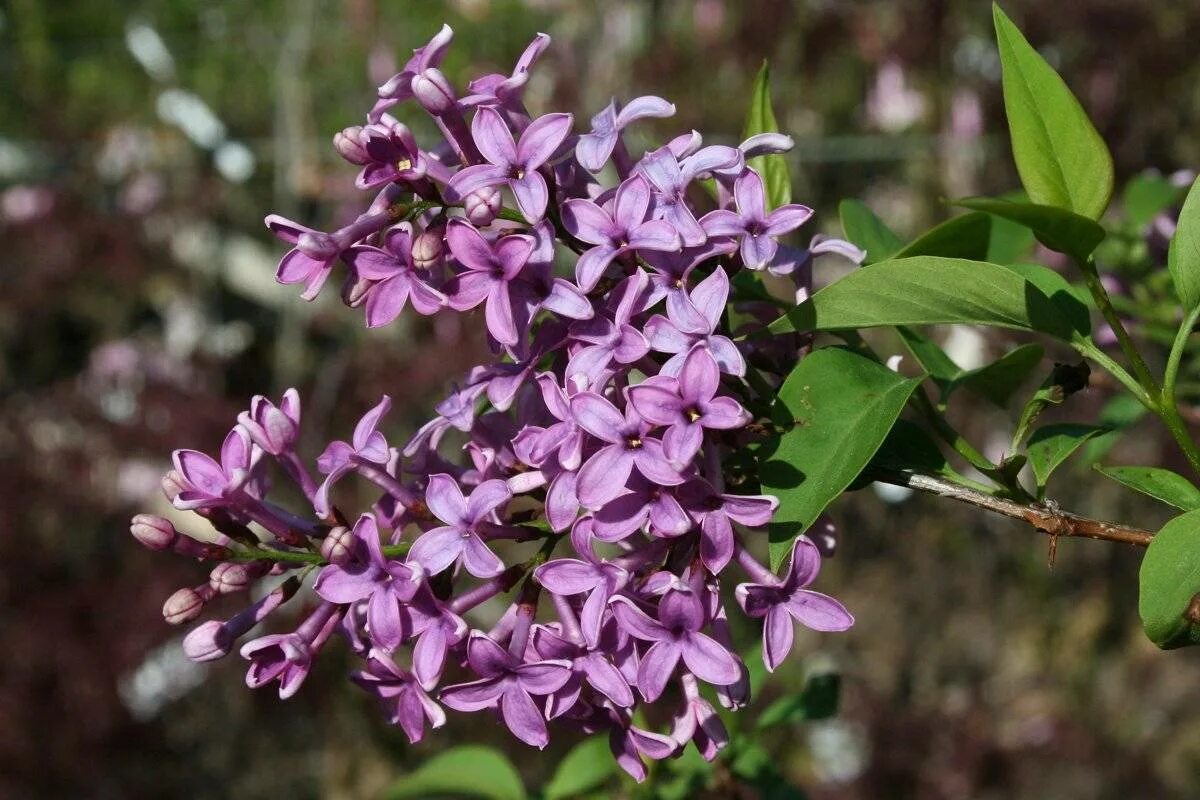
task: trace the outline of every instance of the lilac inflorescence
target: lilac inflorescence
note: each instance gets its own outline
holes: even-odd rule
[[[762,621],[765,667],[774,670],[792,647],[794,620],[819,631],[846,630],[854,620],[838,601],[807,588],[817,576],[821,554],[801,536],[783,576],[773,574],[743,545],[747,529],[762,529],[777,509],[775,497],[728,492],[725,459],[751,442],[756,393],[747,379],[749,357],[776,359],[779,340],[734,341],[726,312],[736,271],[765,270],[796,282],[796,297],[807,296],[814,253],[862,257],[849,243],[817,239],[805,250],[779,242],[812,215],[797,204],[769,210],[763,181],[745,159],[791,148],[787,136],[765,133],[737,147],[707,146],[694,131],[634,158],[624,133],[641,119],[670,117],[675,106],[655,96],[607,106],[578,134],[571,114],[529,115],[522,97],[529,69],[550,41],[539,33],[511,74],[479,77],[461,97],[438,67],[453,34],[446,27],[384,85],[366,123],[337,133],[334,148],[360,170],[356,184],[380,192],[363,214],[344,229],[326,234],[273,215],[265,221],[292,248],[278,265],[278,281],[303,284],[303,298],[314,299],[340,262],[346,267],[346,302],[364,307],[368,327],[388,325],[410,305],[419,314],[480,309],[496,359],[476,367],[405,444],[388,440],[381,426],[391,404],[387,396],[361,418],[348,441],[331,441],[312,466],[300,457],[301,400],[294,389],[275,402],[256,396],[215,457],[179,449],[163,489],[175,507],[204,517],[218,533],[201,541],[162,518],[139,514],[131,529],[143,545],[216,563],[207,583],[178,590],[163,607],[168,623],[192,622],[217,598],[264,585],[256,602],[227,620],[203,621],[183,641],[190,658],[209,661],[236,651],[249,662],[248,686],[278,682],[281,698],[299,690],[318,652],[336,632],[364,660],[353,681],[380,698],[390,719],[414,742],[446,721],[444,707],[463,712],[493,711],[522,742],[544,748],[550,721],[608,735],[619,764],[640,781],[650,760],[676,756],[690,741],[710,760],[726,742],[724,727],[699,687],[706,682],[730,709],[749,701],[748,676],[730,635],[728,607]],[[294,631],[237,642],[302,589],[311,576],[312,608]],[[413,101],[432,117],[442,139],[425,148],[392,113]],[[273,460],[308,503],[302,511],[287,510],[268,499],[267,465]],[[379,492],[376,502],[356,516],[337,505],[338,484],[352,475]],[[633,724],[639,705],[674,702],[661,717],[675,720],[664,733]],[[506,612],[484,623],[481,605],[513,594]],[[442,453],[454,430],[466,441],[458,462]],[[735,570],[749,579],[722,595]]]

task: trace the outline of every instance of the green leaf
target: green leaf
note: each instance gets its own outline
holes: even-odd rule
[[[1173,204],[1180,192],[1178,188],[1160,174],[1145,173],[1133,177],[1126,184],[1122,194],[1122,205],[1127,216],[1134,224],[1140,227],[1149,224],[1153,218]]]
[[[509,760],[496,749],[478,745],[465,745],[455,747],[433,756],[412,772],[393,783],[386,796],[392,800],[422,799],[440,795],[447,796],[481,798],[485,800],[524,800],[526,793],[518,773]]]
[[[1000,264],[1006,264],[1026,260],[1036,240],[1032,231],[1025,226],[1000,216],[993,215],[992,229],[986,256],[983,260]]]
[[[1012,350],[994,362],[970,371],[963,372],[953,380],[950,390],[963,387],[985,398],[1001,408],[1006,407],[1013,394],[1040,363],[1044,355],[1044,348],[1038,344],[1025,344]]]
[[[853,199],[845,199],[839,205],[839,215],[844,234],[849,241],[866,251],[867,255],[863,264],[871,264],[889,259],[904,246],[904,242],[863,203]]]
[[[1091,219],[1058,207],[1028,203],[1018,203],[983,197],[973,197],[954,201],[955,205],[981,212],[986,212],[1022,225],[1032,230],[1038,240],[1051,249],[1067,254],[1080,261],[1085,261],[1106,236],[1105,229]]]
[[[931,378],[944,388],[962,375],[963,371],[945,352],[940,346],[927,337],[906,326],[898,326],[897,330],[909,351]]]
[[[769,332],[820,331],[886,326],[949,323],[977,324],[1045,332],[1062,339],[1071,339],[1071,321],[1063,316],[1063,309],[1034,285],[1008,267],[984,262],[925,256],[888,261],[849,273],[770,325]]]
[[[608,746],[607,736],[602,735],[589,738],[574,746],[559,763],[544,791],[544,800],[561,800],[588,792],[600,786],[615,773],[617,766]]]
[[[813,523],[819,514],[851,484],[879,448],[908,399],[923,378],[907,379],[877,362],[842,348],[822,348],[803,358],[781,386],[773,412],[776,424],[788,430],[772,443],[764,446],[760,474],[763,492],[777,496],[781,504],[769,531],[772,568],[778,567],[788,553],[793,540]]]
[[[762,133],[778,132],[778,126],[771,103],[769,82],[770,78],[768,62],[764,61],[755,79],[751,94],[751,101],[744,129],[743,139]],[[791,185],[786,158],[781,154],[771,154],[750,159],[747,163],[763,177],[770,209],[791,203]]]
[[[767,707],[759,717],[757,724],[759,731],[784,723],[792,723],[807,720],[817,720],[832,717],[837,713],[840,695],[840,676],[835,673],[818,673],[808,678],[803,691],[784,696]]]
[[[1027,453],[1039,490],[1045,486],[1051,474],[1071,455],[1089,439],[1100,434],[1107,432],[1106,428],[1090,425],[1063,423],[1047,425],[1038,429],[1030,436]]]
[[[895,253],[891,258],[901,258],[921,255],[950,257],[977,260],[985,259],[987,255],[992,225],[991,217],[986,213],[976,212],[955,217],[936,226]]]
[[[1168,257],[1168,267],[1178,295],[1185,309],[1190,310],[1200,303],[1200,187],[1200,179],[1197,180],[1189,191],[1181,210],[1177,228],[1171,242]]]
[[[1041,291],[1062,316],[1065,326],[1079,336],[1085,337],[1090,334],[1092,301],[1086,289],[1072,285],[1059,273],[1043,265],[1026,263],[1005,264],[1005,267],[1018,274]]]
[[[1162,649],[1200,644],[1200,627],[1188,620],[1185,615],[1196,593],[1200,591],[1200,511],[1191,511],[1169,521],[1153,538],[1143,559],[1139,575],[1139,612],[1147,637]]]
[[[1107,467],[1096,464],[1094,468],[1102,474],[1134,490],[1159,500],[1167,504],[1184,511],[1200,510],[1200,490],[1184,477],[1170,470],[1155,467],[1133,466],[1115,466]]]
[[[957,478],[957,474],[950,466],[944,454],[935,440],[918,425],[903,419],[898,419],[870,463],[872,467],[911,471]]]
[[[1063,81],[1036,51],[997,5],[992,5],[1002,70],[1003,93],[1014,157],[1022,183],[1034,203],[1062,208],[1092,219],[1099,219],[1107,206],[1113,190],[1113,163],[1108,149],[1077,100]]]
[[[1129,394],[1123,393],[1112,396],[1101,408],[1097,415],[1097,423],[1110,429],[1110,433],[1091,439],[1085,447],[1083,456],[1089,463],[1097,464],[1104,459],[1124,433],[1149,412],[1138,399]]]

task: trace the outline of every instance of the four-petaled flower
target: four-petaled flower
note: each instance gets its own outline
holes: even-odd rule
[[[794,636],[793,619],[814,630],[831,632],[847,630],[854,624],[854,618],[838,600],[806,588],[816,579],[820,566],[820,554],[815,544],[801,535],[793,544],[790,564],[782,580],[777,583],[744,583],[737,586],[735,592],[736,598],[747,615],[756,618],[765,618],[763,630],[763,660],[767,669],[772,672],[786,657],[792,646]]]
[[[442,727],[446,720],[445,713],[438,704],[431,699],[412,673],[399,667],[388,654],[377,649],[371,649],[368,655],[366,669],[354,673],[351,677],[359,686],[379,697],[387,709],[390,723],[399,725],[412,744],[422,740],[426,722],[434,729]]]
[[[354,525],[351,559],[341,565],[331,564],[322,570],[313,586],[317,594],[331,603],[346,604],[367,600],[367,622],[373,641],[388,651],[393,650],[412,633],[408,628],[404,606],[413,599],[424,577],[424,570],[418,565],[389,559],[383,554],[378,526],[373,515],[364,513]]]
[[[469,166],[455,173],[446,187],[451,200],[460,200],[472,192],[484,187],[508,184],[523,215],[531,224],[540,221],[545,214],[549,198],[548,185],[538,169],[553,157],[569,134],[573,119],[569,113],[548,114],[532,121],[516,142],[508,125],[499,111],[487,105],[478,110],[472,124],[472,139],[488,163]]]
[[[625,596],[617,596],[612,601],[612,609],[621,627],[629,634],[652,644],[642,656],[639,664],[637,686],[646,701],[652,702],[660,696],[681,659],[688,670],[702,680],[715,685],[730,685],[740,678],[739,662],[727,649],[701,631],[706,621],[702,602],[698,596],[676,578],[663,594],[659,602],[657,619],[652,618]]]
[[[699,523],[701,532],[700,555],[706,567],[715,574],[721,572],[734,554],[735,540],[732,521],[748,527],[758,527],[768,524],[778,505],[778,499],[768,495],[737,495],[717,493],[707,481],[698,478],[689,481],[676,490],[681,503],[689,515]]]
[[[761,269],[771,261],[778,248],[777,238],[800,227],[813,213],[810,208],[797,204],[784,205],[767,214],[765,188],[761,177],[752,169],[748,169],[734,182],[734,195],[737,211],[719,209],[708,213],[699,221],[709,236],[723,236],[736,237],[740,243],[740,254],[744,265],[751,270]]]
[[[675,115],[675,106],[662,98],[655,96],[641,96],[619,108],[615,99],[591,119],[591,131],[580,136],[576,146],[575,155],[581,166],[593,173],[601,170],[619,144],[621,132],[634,121],[647,118],[665,118]]]
[[[719,387],[720,373],[717,363],[707,349],[695,346],[688,354],[677,377],[656,376],[628,389],[629,402],[642,418],[654,424],[669,426],[663,436],[662,442],[665,456],[677,470],[684,470],[701,448],[705,429],[724,430],[742,428],[752,417],[735,399],[715,395]]]
[[[401,223],[384,233],[383,249],[367,245],[360,245],[349,248],[344,257],[359,277],[375,282],[367,291],[365,313],[368,327],[378,327],[388,324],[398,316],[410,300],[414,309],[422,315],[434,314],[447,303],[446,297],[427,283],[425,278],[415,267],[412,254],[412,228],[410,223]]]
[[[494,510],[508,501],[513,496],[503,481],[492,479],[475,486],[468,499],[464,497],[457,482],[449,475],[440,473],[429,477],[425,501],[431,513],[446,524],[421,535],[413,544],[408,558],[419,563],[431,574],[439,573],[461,558],[465,569],[474,576],[484,578],[501,574],[505,565],[486,544],[480,535],[481,523],[485,523]]]
[[[251,472],[261,455],[261,449],[252,443],[248,433],[240,427],[236,427],[226,437],[221,448],[219,463],[206,454],[191,449],[181,449],[174,452],[173,457],[174,466],[187,485],[173,500],[174,507],[184,510],[218,507],[227,505],[231,496],[242,488],[250,478]]]
[[[571,662],[564,660],[548,660],[525,662],[509,653],[486,634],[477,631],[472,633],[467,646],[467,659],[470,667],[482,679],[446,687],[439,697],[445,705],[460,711],[469,712],[498,706],[505,723],[514,735],[531,746],[543,748],[550,742],[543,713],[534,702],[531,695],[544,696],[558,690],[572,677]]]
[[[576,280],[581,289],[591,292],[613,260],[627,253],[640,250],[675,251],[682,247],[680,235],[674,226],[665,220],[646,219],[652,203],[650,186],[642,176],[634,176],[623,182],[617,189],[611,201],[611,211],[591,200],[575,199],[567,200],[563,205],[563,224],[572,235],[584,242],[593,246],[581,255],[576,264]]]
[[[588,594],[582,610],[580,621],[585,643],[590,647],[595,647],[599,639],[604,616],[611,598],[626,585],[629,579],[629,573],[620,566],[596,557],[585,532],[580,530],[589,523],[585,520],[577,524],[577,531],[572,532],[572,541],[581,544],[579,551],[586,559],[563,558],[550,561],[538,567],[534,573],[535,579],[550,592],[562,596]]]
[[[740,377],[745,374],[745,361],[737,346],[726,336],[716,332],[726,307],[729,289],[729,280],[723,268],[718,267],[712,274],[700,282],[688,294],[682,291],[667,293],[667,316],[653,315],[644,326],[646,338],[652,350],[673,354],[663,365],[659,374],[673,376],[678,375],[689,352],[698,345],[706,349],[716,361],[722,372]]]
[[[489,243],[469,222],[455,217],[448,225],[446,239],[453,255],[465,269],[447,288],[450,292],[449,305],[456,310],[469,310],[486,301],[485,318],[489,333],[501,344],[515,345],[520,338],[513,302],[512,285],[528,261],[534,247],[534,238],[523,234],[503,236],[494,243]]]
[[[332,441],[317,459],[318,469],[327,476],[316,492],[313,501],[314,508],[318,515],[326,517],[330,514],[329,493],[335,483],[353,470],[358,463],[363,462],[384,465],[389,461],[390,455],[388,444],[384,436],[378,429],[379,422],[390,409],[391,401],[389,396],[384,395],[378,404],[364,415],[357,424],[350,443],[340,440]]]

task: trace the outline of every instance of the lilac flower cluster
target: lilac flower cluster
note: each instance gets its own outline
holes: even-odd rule
[[[219,659],[314,576],[315,607],[292,633],[259,636],[240,646],[252,688],[277,681],[282,698],[298,691],[319,649],[337,632],[364,659],[354,681],[376,695],[412,741],[445,722],[444,706],[460,712],[496,711],[517,738],[539,748],[548,744],[548,720],[609,734],[614,755],[631,775],[645,776],[644,758],[671,758],[691,741],[710,760],[727,740],[723,725],[699,686],[710,683],[722,705],[735,710],[749,701],[747,671],[734,648],[722,586],[734,567],[749,578],[731,593],[746,616],[763,619],[763,660],[771,671],[789,654],[794,620],[819,631],[844,631],[854,620],[838,601],[806,588],[816,579],[821,555],[810,539],[797,538],[785,575],[775,576],[743,545],[744,529],[766,526],[778,504],[773,497],[726,492],[723,459],[748,443],[755,395],[748,379],[749,345],[733,341],[726,313],[734,270],[765,270],[792,277],[805,293],[813,251],[862,255],[845,242],[818,241],[801,251],[779,243],[812,214],[804,205],[768,209],[762,178],[745,161],[791,147],[788,137],[766,133],[737,146],[707,145],[692,131],[634,159],[625,130],[641,119],[670,117],[675,107],[655,96],[609,105],[578,135],[571,114],[529,115],[521,99],[531,67],[550,40],[539,34],[510,75],[481,76],[460,95],[438,68],[452,37],[446,27],[382,87],[367,122],[335,136],[338,153],[361,168],[356,184],[380,193],[350,226],[327,234],[272,215],[266,225],[293,248],[281,260],[276,278],[315,298],[340,261],[346,268],[343,300],[365,310],[367,326],[387,325],[410,304],[418,314],[482,309],[495,361],[475,367],[411,439],[395,447],[380,428],[391,403],[386,396],[359,421],[349,441],[332,441],[316,459],[318,481],[297,451],[302,404],[294,389],[277,404],[257,396],[214,458],[193,450],[178,450],[163,486],[175,508],[194,511],[219,533],[203,542],[155,515],[135,517],[132,533],[146,546],[217,563],[206,582],[171,595],[163,613],[173,625],[195,620],[216,598],[269,583],[249,607],[228,619],[203,622],[186,636],[183,647],[193,660]],[[390,111],[412,101],[431,116],[442,138],[426,149]],[[274,461],[308,503],[302,513],[288,510],[267,498],[269,461]],[[379,498],[356,518],[337,502],[350,475],[374,485]],[[635,709],[666,697],[678,704],[665,734],[633,724]],[[478,622],[481,604],[516,591],[505,613],[489,624]],[[443,452],[455,438],[468,458],[450,461]]]

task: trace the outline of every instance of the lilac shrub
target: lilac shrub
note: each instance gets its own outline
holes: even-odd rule
[[[779,342],[734,341],[727,312],[732,278],[742,269],[794,274],[803,295],[811,272],[793,268],[811,255],[779,243],[812,215],[798,203],[769,210],[763,180],[746,158],[788,150],[791,139],[772,133],[737,147],[707,145],[692,131],[634,158],[624,131],[641,119],[670,117],[675,107],[657,96],[610,104],[581,132],[570,113],[529,114],[521,97],[529,69],[550,40],[539,34],[510,76],[490,75],[473,80],[462,97],[437,68],[452,37],[446,27],[383,87],[366,123],[337,133],[334,148],[360,170],[355,185],[379,192],[359,219],[329,234],[271,215],[266,226],[292,248],[279,263],[278,282],[303,284],[303,298],[314,299],[342,262],[346,305],[364,308],[367,327],[385,326],[411,307],[419,315],[480,310],[495,359],[473,368],[428,423],[400,447],[380,427],[391,403],[386,396],[361,418],[348,441],[332,441],[311,466],[297,450],[302,401],[289,389],[279,404],[256,396],[215,457],[180,449],[163,486],[172,504],[209,522],[217,536],[192,538],[161,517],[138,516],[132,530],[142,544],[215,563],[208,583],[173,594],[163,612],[172,625],[193,621],[218,595],[256,590],[263,598],[230,619],[202,622],[184,640],[189,657],[208,661],[237,650],[249,663],[247,685],[277,684],[285,699],[300,689],[314,659],[335,633],[364,660],[352,680],[381,699],[388,717],[414,742],[444,723],[446,711],[496,713],[520,741],[545,748],[551,723],[588,732],[606,731],[619,764],[640,781],[647,773],[642,759],[672,758],[692,741],[711,760],[728,737],[698,686],[709,683],[732,708],[748,701],[747,671],[729,635],[728,611],[764,618],[763,659],[774,670],[792,646],[792,619],[819,631],[845,631],[854,619],[838,601],[806,588],[816,577],[820,556],[810,541],[799,538],[784,576],[774,574],[751,554],[778,504],[773,497],[727,492],[724,459],[746,443],[761,404],[745,379],[748,357]],[[240,640],[302,588],[309,583],[318,604],[294,631]],[[372,506],[354,511],[339,503],[338,484],[353,475],[381,492]],[[442,138],[422,144],[393,114],[415,105],[431,116]],[[286,509],[268,498],[270,460],[308,502]],[[666,704],[670,730],[647,731],[631,721],[645,704]],[[515,591],[507,610],[492,625],[478,628],[474,608]],[[846,242],[824,243],[825,250],[861,259],[861,251]],[[452,458],[450,431],[461,432],[463,458]]]

